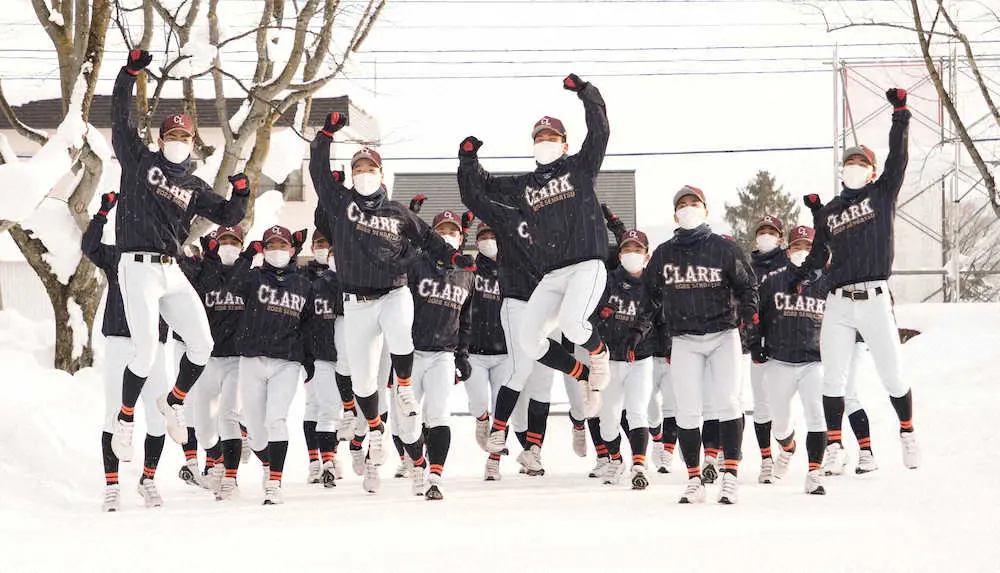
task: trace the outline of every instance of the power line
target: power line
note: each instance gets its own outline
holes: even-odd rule
[[[674,156],[733,154],[773,152],[803,152],[831,150],[833,146],[827,145],[819,145],[815,146],[763,147],[755,148],[683,150],[670,151],[605,153],[605,157],[651,157]],[[384,155],[382,159],[390,161],[424,161],[457,160],[457,156],[426,156],[396,157]],[[511,160],[534,159],[529,155],[507,155],[503,156],[494,156],[480,157],[480,159],[491,160]],[[350,161],[348,157],[334,158],[335,161]]]

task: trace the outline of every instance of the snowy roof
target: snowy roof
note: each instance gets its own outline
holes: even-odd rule
[[[13,107],[19,119],[28,126],[38,129],[55,129],[60,123],[64,115],[61,98],[34,101]],[[351,103],[348,96],[313,98],[310,116],[310,123],[317,127],[322,125],[326,116],[335,111],[347,114],[349,123],[353,124],[368,125],[373,121],[364,111]],[[95,95],[90,109],[89,122],[97,128],[110,128],[111,95]],[[199,127],[219,127],[218,116],[215,111],[214,99],[195,98],[196,107],[201,111],[198,117]],[[157,120],[173,113],[183,112],[183,98],[161,98],[156,111]],[[227,116],[233,117],[244,102],[244,98],[226,98]],[[296,109],[294,105],[276,122],[277,126],[289,126],[293,120]],[[0,114],[0,129],[13,129],[4,114]]]

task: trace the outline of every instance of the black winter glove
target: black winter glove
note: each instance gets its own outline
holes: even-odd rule
[[[419,194],[412,198],[409,204],[409,210],[415,213],[420,213],[422,206],[424,202],[427,198],[427,196],[423,194]]]
[[[898,111],[905,110],[907,105],[906,101],[907,97],[907,91],[902,88],[892,88],[886,91],[886,99],[893,105],[894,111]]]
[[[241,254],[241,256],[250,259],[257,255],[262,255],[264,251],[264,244],[260,241],[252,241],[248,246]]]
[[[141,70],[147,67],[151,62],[153,58],[152,54],[146,50],[133,49],[129,53],[125,68],[130,74],[135,75]]]
[[[456,366],[458,380],[463,381],[467,380],[471,376],[472,366],[468,354],[457,352],[455,354],[455,368]]]
[[[203,255],[206,258],[218,259],[218,251],[220,244],[214,234],[211,234],[200,237],[200,242]]]
[[[622,238],[627,231],[626,226],[623,221],[616,216],[604,202],[601,206],[607,223],[607,227],[618,240]]]
[[[313,378],[315,374],[315,365],[314,361],[310,360],[303,361],[303,367],[305,371],[306,375],[305,379],[305,383],[309,383]]]
[[[628,362],[635,362],[635,354],[636,350],[643,338],[643,336],[641,332],[632,331],[626,341],[626,353]]]
[[[347,125],[347,116],[339,112],[332,112],[327,116],[323,130],[321,132],[332,138],[335,133]]]
[[[110,192],[102,195],[100,208],[98,214],[106,217],[117,201],[118,197],[117,193]]]
[[[298,231],[297,231],[292,234],[292,245],[294,249],[294,255],[296,256],[300,253],[308,235],[308,229],[303,229]]]
[[[758,345],[751,347],[750,351],[753,363],[760,364],[766,363],[769,357],[766,351],[763,347]]]
[[[803,201],[806,206],[814,213],[823,207],[823,204],[818,194],[809,194],[803,196]]]
[[[459,150],[459,157],[476,157],[479,149],[483,144],[483,142],[474,136],[469,136],[461,142]]]
[[[235,195],[246,197],[250,194],[249,178],[243,173],[238,173],[228,177],[228,179],[232,186],[234,196]]]
[[[462,252],[457,252],[452,256],[451,263],[462,270],[471,271],[476,271],[475,259],[471,256],[460,253]]]
[[[345,172],[342,170],[335,170],[331,172],[331,174],[334,180],[338,183],[343,184],[345,180]]]
[[[569,74],[563,81],[563,85],[564,89],[574,92],[579,92],[589,84],[581,79],[577,74]]]

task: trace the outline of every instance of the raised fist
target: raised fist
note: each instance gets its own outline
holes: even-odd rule
[[[244,173],[238,173],[228,177],[228,179],[232,186],[234,195],[248,196],[250,192],[249,185],[249,179]]]
[[[201,236],[200,241],[202,251],[205,257],[218,256],[218,250],[220,245],[219,241],[215,238],[212,234]]]
[[[463,213],[461,217],[461,221],[462,233],[466,235],[471,227],[472,223],[475,219],[475,214],[470,210],[468,210]]]
[[[132,49],[129,53],[126,65],[126,68],[128,72],[134,75],[149,65],[153,58],[152,54],[146,50]]]
[[[460,252],[456,252],[452,257],[451,263],[462,270],[475,272],[476,268],[475,259],[468,255],[463,254]]]
[[[895,112],[906,108],[907,91],[902,88],[892,88],[886,91],[886,99],[893,105]]]
[[[333,170],[331,174],[335,182],[343,184],[345,180],[345,172],[342,170]]]
[[[483,145],[482,141],[473,136],[469,136],[461,142],[459,150],[459,157],[476,157],[479,149]]]
[[[264,246],[262,242],[258,240],[259,241],[252,241],[245,250],[240,255],[250,259],[257,255],[262,255],[264,251]]]
[[[409,210],[415,213],[419,213],[425,200],[427,199],[426,195],[420,194],[412,198],[409,204]]]
[[[823,204],[818,194],[810,194],[803,196],[804,203],[811,211],[815,211],[822,208]]]
[[[332,137],[334,134],[345,126],[347,122],[347,116],[339,112],[333,112],[328,115],[322,132]]]
[[[111,192],[102,195],[100,208],[98,214],[102,215],[106,217],[109,212],[113,207],[116,204],[118,196],[117,193]]]
[[[300,252],[302,248],[306,241],[308,234],[308,229],[301,229],[303,230],[295,231],[292,235],[292,245],[295,250],[296,255]]]
[[[564,89],[574,92],[578,92],[585,88],[588,84],[575,74],[569,74],[563,81],[563,85]]]

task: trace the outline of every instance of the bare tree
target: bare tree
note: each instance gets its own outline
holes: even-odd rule
[[[51,10],[43,0],[32,0],[35,16],[54,46],[59,64],[62,110],[64,115],[79,113],[83,121],[87,121],[102,61],[111,8],[110,0],[53,0]],[[68,280],[61,280],[45,257],[56,245],[49,244],[16,222],[3,222],[0,231],[8,230],[23,255],[44,285],[55,314],[55,367],[70,372],[91,365],[93,360],[91,332],[101,293],[94,266],[83,256]],[[81,231],[89,219],[87,207],[94,195],[103,169],[103,162],[85,138],[82,149],[70,150],[73,160],[73,170],[80,177],[65,207]],[[0,108],[19,135],[43,146],[50,139],[47,135],[26,125],[19,120],[0,87]],[[15,161],[14,157],[3,157],[4,162]],[[80,328],[81,319],[87,328]]]

